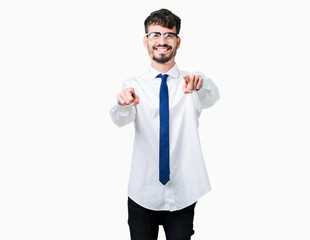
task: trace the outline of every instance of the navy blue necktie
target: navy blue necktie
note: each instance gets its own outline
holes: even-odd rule
[[[170,155],[169,150],[169,102],[168,87],[166,81],[168,77],[167,73],[163,75],[159,74],[156,76],[162,79],[161,84],[160,91],[159,95],[160,95],[159,103],[160,125],[160,131],[159,154],[159,179],[161,183],[165,185],[169,180],[170,179],[169,174],[170,174],[169,165],[169,159]]]

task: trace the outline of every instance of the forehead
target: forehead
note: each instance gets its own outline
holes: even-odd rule
[[[149,34],[151,32],[159,32],[163,33],[170,32],[176,32],[176,28],[175,26],[171,29],[164,27],[160,25],[150,25],[148,26],[148,30]]]

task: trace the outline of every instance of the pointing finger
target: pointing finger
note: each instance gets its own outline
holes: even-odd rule
[[[184,82],[188,82],[189,78],[189,75],[185,75],[184,77],[183,75],[183,79],[186,81]]]
[[[132,88],[128,88],[130,89],[126,89],[125,92],[126,97],[128,101],[128,103],[126,100],[127,104],[128,104],[134,101],[133,94],[134,92]]]
[[[189,77],[188,82],[188,86],[186,87],[190,90],[193,90],[193,87],[194,75],[190,74]]]

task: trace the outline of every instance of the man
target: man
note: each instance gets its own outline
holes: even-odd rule
[[[197,200],[211,189],[201,150],[198,132],[198,119],[202,109],[210,107],[220,98],[216,85],[207,77],[200,73],[190,74],[179,70],[175,62],[175,57],[181,42],[179,35],[181,19],[166,8],[150,13],[144,22],[145,28],[144,46],[148,50],[151,60],[151,65],[148,71],[140,76],[127,79],[124,83],[122,90],[117,96],[118,103],[110,110],[111,117],[116,125],[121,126],[134,122],[135,130],[135,135],[131,169],[128,190],[128,223],[132,240],[157,240],[159,224],[163,226],[167,240],[189,240],[194,233],[193,226],[194,210]]]

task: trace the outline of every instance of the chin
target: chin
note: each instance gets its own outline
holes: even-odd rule
[[[172,59],[167,57],[162,57],[158,58],[154,56],[153,59],[155,61],[159,63],[166,63],[170,61]]]

